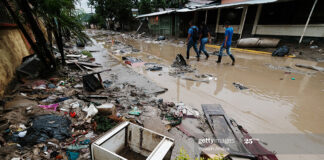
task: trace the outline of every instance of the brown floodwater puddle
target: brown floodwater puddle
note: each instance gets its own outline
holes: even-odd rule
[[[291,58],[280,58],[263,55],[258,55],[242,52],[236,52],[232,51],[237,61],[235,66],[230,65],[231,60],[228,56],[224,56],[221,64],[216,64],[217,56],[212,56],[205,61],[203,53],[200,62],[196,62],[194,50],[191,50],[191,57],[188,63],[200,74],[210,74],[217,78],[209,80],[209,83],[186,80],[168,75],[169,68],[177,54],[180,53],[185,56],[186,50],[186,46],[177,45],[166,42],[161,44],[148,43],[144,41],[131,38],[124,38],[120,36],[113,37],[140,50],[142,52],[118,55],[114,55],[120,60],[122,56],[131,56],[139,58],[146,62],[152,62],[161,64],[165,66],[162,71],[153,72],[145,69],[145,67],[134,67],[134,70],[142,74],[162,87],[168,88],[167,92],[158,96],[166,101],[183,102],[196,108],[201,111],[201,104],[221,104],[228,115],[233,118],[240,124],[244,126],[250,133],[256,133],[265,134],[274,133],[289,134],[291,133],[320,134],[324,135],[324,73],[314,71],[295,67],[297,63],[324,67],[324,63],[321,63]],[[286,71],[269,67],[269,65],[282,67],[289,66],[298,72],[286,73]],[[232,83],[237,82],[249,88],[248,90],[238,90]],[[318,142],[315,137],[309,139],[315,143],[319,143],[324,146],[323,135]],[[111,43],[102,43],[104,47],[111,51]],[[210,53],[216,49],[207,48]]]

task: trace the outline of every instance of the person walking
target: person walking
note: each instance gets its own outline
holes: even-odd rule
[[[206,24],[204,23],[202,23],[200,27],[200,39],[199,37],[200,41],[199,39],[200,43],[199,54],[199,56],[202,51],[206,56],[206,60],[208,60],[209,56],[209,55],[206,50],[205,47],[206,44],[211,42],[210,41],[211,38],[209,30]]]
[[[189,59],[190,51],[191,47],[193,47],[197,55],[197,61],[199,61],[200,56],[197,48],[197,44],[199,39],[199,28],[198,30],[197,26],[193,25],[193,23],[191,20],[189,23],[190,27],[188,31],[187,44],[187,57],[185,58]]]
[[[226,49],[226,53],[229,55],[232,60],[232,65],[235,65],[235,59],[233,55],[232,55],[230,51],[232,39],[233,32],[233,28],[231,27],[229,22],[227,20],[224,24],[225,28],[225,38],[223,43],[220,49],[218,57],[217,63],[221,63],[222,58],[223,50]]]

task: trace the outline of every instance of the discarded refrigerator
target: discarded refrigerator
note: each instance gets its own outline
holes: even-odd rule
[[[123,122],[115,127],[109,131],[104,135],[91,144],[91,152],[92,160],[154,160],[170,160],[174,144],[174,140],[170,138],[150,130],[135,124],[128,122]]]

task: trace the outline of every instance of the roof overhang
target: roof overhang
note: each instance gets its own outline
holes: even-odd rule
[[[242,6],[251,5],[261,4],[272,3],[280,1],[281,0],[250,0],[241,2],[233,3],[218,5],[213,5],[215,4],[209,5],[205,5],[200,7],[192,8],[175,9],[171,10],[164,11],[158,12],[154,12],[149,14],[145,14],[137,16],[136,18],[141,18],[145,17],[156,16],[160,15],[174,13],[172,12],[182,13],[195,11],[206,10],[210,10],[220,8],[225,8]]]
[[[249,0],[247,1],[240,2],[234,3],[225,4],[219,5],[207,5],[197,8],[192,8],[194,9],[186,8],[177,10],[175,11],[181,13],[185,12],[189,12],[203,10],[210,10],[220,8],[233,7],[249,5],[263,4],[268,3],[273,3],[279,1],[277,0]]]
[[[140,15],[135,18],[140,18],[147,17],[156,16],[165,14],[169,14],[174,12],[177,10],[174,9],[172,10],[163,11],[159,12],[155,12],[147,14]]]

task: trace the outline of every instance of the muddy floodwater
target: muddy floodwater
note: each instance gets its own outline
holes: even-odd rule
[[[164,88],[168,88],[168,91],[158,96],[166,101],[183,102],[196,108],[201,111],[201,104],[221,104],[227,114],[241,124],[252,134],[275,134],[285,136],[300,134],[308,134],[308,144],[304,146],[293,146],[308,150],[310,144],[318,147],[324,149],[324,73],[306,69],[295,67],[295,64],[317,65],[324,68],[324,63],[291,58],[284,58],[272,57],[268,55],[256,55],[248,52],[240,51],[232,51],[236,59],[236,66],[230,66],[231,59],[225,55],[221,64],[216,64],[217,56],[212,55],[207,61],[202,53],[200,62],[196,62],[194,50],[191,50],[191,56],[188,62],[192,67],[197,69],[195,73],[187,74],[187,76],[195,77],[195,74],[209,74],[213,76],[207,82],[187,80],[180,77],[169,76],[170,66],[178,53],[181,53],[185,57],[186,47],[184,44],[178,44],[179,41],[171,42],[153,43],[150,41],[139,40],[119,35],[115,35],[114,40],[123,42],[132,46],[141,51],[137,53],[121,54],[112,55],[121,60],[121,56],[131,56],[139,58],[146,62],[157,63],[163,66],[162,71],[149,71],[142,67],[132,67],[135,71],[142,74],[155,83]],[[302,159],[309,156],[314,156],[314,159],[323,158],[324,153],[314,153],[304,152],[292,159]],[[112,54],[113,43],[100,39],[96,40]],[[286,153],[278,156],[281,159],[291,159],[291,155],[294,155],[298,153]],[[240,90],[234,86],[233,82],[241,84],[250,89]],[[207,48],[210,53],[217,49]]]

